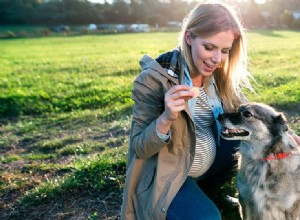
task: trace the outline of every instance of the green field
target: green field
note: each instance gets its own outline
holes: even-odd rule
[[[61,37],[27,38],[0,40],[0,196],[0,219],[116,219],[119,209],[124,178],[132,102],[130,96],[133,80],[140,71],[138,61],[144,53],[156,57],[161,53],[173,49],[177,44],[177,33],[142,33],[140,34],[125,34]],[[300,32],[286,31],[251,31],[247,33],[249,48],[249,69],[257,80],[253,83],[256,93],[244,90],[249,100],[267,103],[284,112],[288,117],[288,124],[300,134],[300,40]],[[232,193],[231,186],[227,186],[227,191]]]

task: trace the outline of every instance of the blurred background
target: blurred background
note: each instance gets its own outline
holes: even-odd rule
[[[49,35],[55,33],[73,34],[93,32],[97,33],[110,32],[141,32],[179,28],[183,18],[190,9],[200,1],[186,0],[83,0],[0,0],[0,33],[2,38],[35,35]],[[231,4],[236,5],[240,12],[243,21],[246,28],[253,29],[300,29],[300,0],[226,0]],[[23,25],[21,29],[14,25]]]

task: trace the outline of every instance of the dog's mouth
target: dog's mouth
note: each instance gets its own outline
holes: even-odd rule
[[[251,134],[247,131],[242,129],[235,129],[224,127],[222,127],[221,134],[224,138],[228,138],[241,137],[247,137]]]

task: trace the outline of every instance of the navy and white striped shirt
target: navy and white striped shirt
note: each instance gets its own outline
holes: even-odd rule
[[[214,117],[210,106],[208,100],[207,95],[203,87],[199,88],[200,93],[196,100],[194,119],[194,123],[196,128],[196,146],[194,160],[191,168],[189,174],[189,176],[196,178],[204,174],[210,167],[213,163],[216,155],[216,144],[215,139],[213,133],[212,126],[214,122]]]

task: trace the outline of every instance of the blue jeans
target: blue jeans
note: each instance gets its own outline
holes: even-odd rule
[[[218,209],[215,205],[202,191],[195,181],[190,177],[188,177],[173,200],[167,211],[167,220],[206,220],[204,219],[211,220],[221,220],[221,215]]]
[[[236,151],[239,141],[227,141],[221,138],[221,142],[219,147],[217,148],[217,152],[215,160],[211,167],[204,175],[199,178],[195,180],[190,177],[188,177],[171,203],[168,209],[167,216],[167,220],[210,220],[221,219],[221,215],[219,210],[209,197],[206,195],[202,189],[203,184],[203,189],[208,188],[211,190],[224,184],[227,180],[231,178],[233,174],[235,169],[233,169],[236,164],[236,160],[234,159],[233,155]]]

